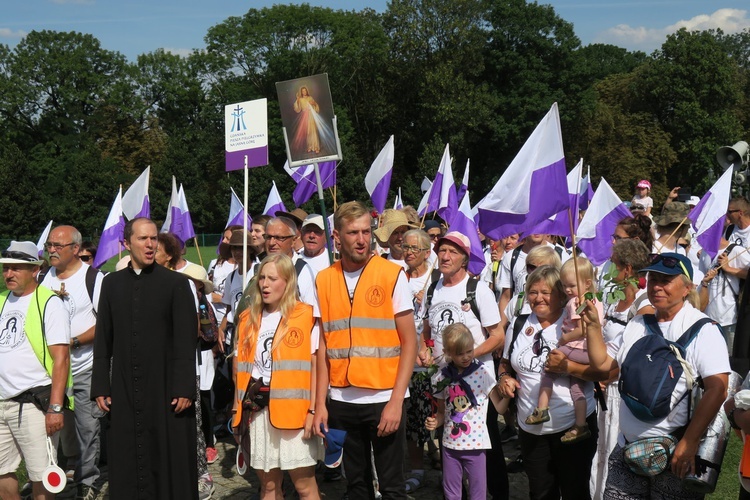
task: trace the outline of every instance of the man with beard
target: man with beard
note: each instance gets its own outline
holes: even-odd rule
[[[333,236],[340,248],[341,260],[319,273],[316,282],[323,328],[317,362],[317,389],[313,430],[322,437],[321,427],[346,430],[343,460],[348,482],[348,498],[375,499],[372,485],[371,449],[379,482],[379,491],[384,499],[406,498],[404,473],[405,437],[404,399],[408,396],[408,384],[416,358],[416,334],[413,316],[412,296],[403,268],[370,253],[371,215],[363,204],[357,201],[344,203],[335,213]]]

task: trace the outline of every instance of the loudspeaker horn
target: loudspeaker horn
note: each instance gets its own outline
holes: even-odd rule
[[[719,148],[716,155],[718,163],[726,170],[731,167],[735,170],[739,170],[747,158],[749,147],[747,142],[743,141],[739,141],[732,146],[724,146]]]

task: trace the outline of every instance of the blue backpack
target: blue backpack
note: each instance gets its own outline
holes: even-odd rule
[[[643,315],[647,334],[633,344],[620,369],[620,376],[618,385],[621,397],[635,417],[642,421],[649,422],[662,420],[691,393],[696,381],[692,367],[685,361],[686,349],[706,323],[715,323],[708,318],[702,318],[690,327],[677,341],[673,342],[664,338],[654,315]],[[671,397],[679,380],[684,372],[687,367],[687,376],[688,389],[674,405],[671,404]]]

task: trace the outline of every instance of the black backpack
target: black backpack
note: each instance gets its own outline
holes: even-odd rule
[[[708,323],[714,323],[710,318],[702,318],[697,321],[676,341],[671,341],[664,338],[654,315],[643,315],[646,328],[646,335],[635,342],[628,353],[620,369],[620,375],[618,385],[621,397],[636,418],[645,422],[651,422],[663,419],[690,394],[694,385],[691,372],[688,376],[688,391],[672,406],[671,398],[677,384],[688,365],[685,358],[687,348],[696,337],[701,328]]]
[[[463,304],[469,304],[472,312],[481,323],[481,318],[476,300],[476,290],[478,282],[478,279],[469,278],[466,284],[466,298],[460,302]],[[425,313],[428,313],[431,305],[433,296],[439,280],[434,280],[429,287],[426,296],[425,309]]]

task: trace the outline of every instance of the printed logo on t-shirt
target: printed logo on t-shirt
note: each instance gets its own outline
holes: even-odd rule
[[[301,330],[295,328],[291,328],[284,337],[284,344],[291,348],[295,348],[299,347],[302,343],[303,338]]]
[[[378,307],[382,305],[385,301],[386,296],[384,290],[381,286],[377,285],[372,285],[367,291],[365,297],[367,304],[373,307]]]
[[[550,352],[557,347],[557,342],[551,342],[542,335],[536,336],[536,333],[532,343],[513,353],[522,371],[533,373],[542,373],[544,369],[544,364]]]
[[[453,323],[465,323],[465,315],[460,305],[448,302],[441,302],[430,307],[430,320],[429,322],[434,331],[433,335],[441,336],[444,328]]]
[[[24,324],[25,318],[23,313],[19,311],[11,311],[3,315],[0,319],[0,325],[2,328],[0,331],[0,352],[10,352],[24,342],[25,337]]]
[[[271,354],[273,341],[275,330],[270,330],[260,334],[258,339],[262,339],[260,343],[261,351],[261,358],[262,364],[265,369],[269,371],[271,370],[272,363]]]

